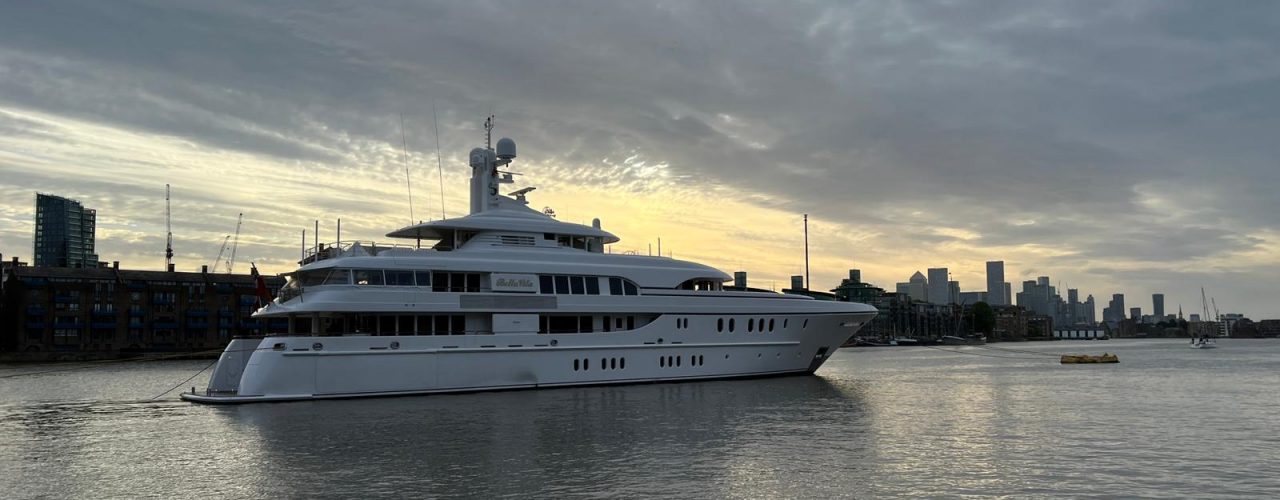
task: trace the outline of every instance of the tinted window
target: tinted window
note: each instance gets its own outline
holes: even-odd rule
[[[569,281],[568,276],[559,275],[555,277],[556,293],[561,294],[569,294],[570,292]]]
[[[580,276],[573,276],[570,281],[571,283],[572,294],[576,295],[580,295],[585,294],[585,290],[584,277]]]
[[[326,285],[337,285],[339,284],[344,285],[350,283],[350,271],[346,269],[339,269],[333,271],[326,279],[324,283]]]
[[[444,272],[432,272],[432,290],[438,292],[443,292],[448,290],[449,282],[449,274]]]
[[[600,291],[599,286],[599,279],[595,277],[586,277],[586,288],[587,294],[592,295],[598,295]]]
[[[638,290],[635,284],[627,281],[623,283],[624,285],[625,295],[638,295]]]
[[[390,286],[413,286],[414,282],[413,271],[385,270],[386,284]]]
[[[554,294],[553,276],[548,275],[540,275],[540,293],[547,294]]]
[[[451,334],[458,335],[465,334],[465,316],[461,315],[456,315],[449,317],[452,319],[452,323]]]
[[[466,292],[480,292],[480,274],[476,273],[468,273],[466,276]]]
[[[622,295],[623,293],[622,280],[619,278],[609,278],[610,295]]]
[[[353,273],[354,282],[358,285],[383,285],[383,275],[381,270],[354,270]]]
[[[431,273],[428,271],[416,271],[416,286],[431,286]]]

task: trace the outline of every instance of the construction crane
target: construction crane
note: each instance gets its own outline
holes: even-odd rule
[[[213,262],[209,267],[215,270],[222,261],[222,257],[225,251],[232,236],[229,234],[224,236],[224,238],[217,256]]]
[[[226,271],[228,274],[232,274],[238,248],[238,238],[240,233],[243,220],[243,212],[238,215],[236,231],[235,231],[230,255],[226,263]]]
[[[173,242],[173,235],[171,229],[171,215],[170,192],[170,185],[166,184],[165,198],[166,206],[166,231],[167,235],[166,239],[165,260],[165,264],[164,268],[167,272],[172,266],[172,259],[174,254],[172,246]]]

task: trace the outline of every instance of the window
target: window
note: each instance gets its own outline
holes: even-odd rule
[[[587,277],[585,281],[586,287],[586,291],[588,295],[599,295],[600,291],[599,282],[599,278],[595,277]]]
[[[722,318],[718,318],[717,321],[717,331],[719,332],[723,332],[724,324],[724,319]]]
[[[625,295],[638,295],[638,290],[635,284],[629,281],[623,281]]]
[[[559,294],[566,294],[570,293],[569,280],[568,276],[559,275],[554,277],[556,293]]]
[[[609,279],[610,294],[613,295],[623,295],[622,279],[614,277]]]
[[[747,331],[752,333],[754,324],[754,319],[749,319],[748,322]]]
[[[571,293],[575,295],[581,295],[585,294],[585,281],[583,276],[572,276],[570,280],[571,286]]]
[[[451,327],[450,335],[462,335],[466,333],[465,315],[454,315],[450,316],[451,320]]]
[[[732,317],[729,320],[729,325],[728,330],[730,333],[734,332],[735,328],[735,321]]]
[[[770,318],[768,322],[768,329],[770,332],[774,331],[775,322],[775,318]]]
[[[416,286],[423,287],[431,285],[431,272],[427,271],[415,271],[416,279]]]
[[[325,285],[346,285],[350,283],[350,277],[351,275],[350,270],[344,269],[336,269],[326,277],[323,283]]]
[[[383,275],[381,270],[353,270],[353,277],[355,285],[383,285]]]
[[[379,330],[377,335],[394,335],[396,326],[396,316],[380,316],[378,323]]]
[[[399,270],[385,270],[385,281],[387,286],[414,286],[414,275],[413,271]]]
[[[553,294],[555,293],[553,277],[550,275],[539,275],[540,285],[540,293],[545,294]]]
[[[433,331],[435,335],[446,335],[450,333],[450,323],[449,316],[439,315],[434,317],[434,327]]]
[[[416,333],[415,322],[416,317],[407,315],[398,317],[398,326],[397,335],[412,335]]]

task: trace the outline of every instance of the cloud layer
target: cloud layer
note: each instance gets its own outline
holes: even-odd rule
[[[241,211],[247,218],[241,253],[279,272],[296,256],[302,227],[343,217],[344,237],[374,238],[409,221],[400,139],[403,114],[417,218],[440,217],[432,112],[439,114],[446,212],[459,216],[465,205],[463,154],[482,139],[478,124],[489,111],[498,113],[499,133],[516,138],[526,179],[540,187],[532,199],[576,221],[599,216],[635,250],[662,236],[666,249],[731,270],[746,269],[764,286],[802,271],[799,213],[811,213],[815,284],[833,285],[848,266],[888,289],[917,269],[948,265],[967,290],[984,288],[983,260],[1006,260],[1010,282],[1046,275],[1101,299],[1119,291],[1146,308],[1152,291],[1195,311],[1204,285],[1225,309],[1262,317],[1280,316],[1274,285],[1280,277],[1280,209],[1277,129],[1280,119],[1280,9],[1271,2],[1235,2],[1229,10],[1200,2],[829,3],[637,2],[300,3],[100,2],[10,5],[0,19],[0,246],[5,255],[29,254],[33,190],[69,195],[100,211],[100,254],[128,265],[154,267],[162,260],[163,183],[173,184],[180,267],[210,262]]]

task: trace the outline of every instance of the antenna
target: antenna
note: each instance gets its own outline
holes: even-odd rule
[[[225,266],[227,274],[232,274],[238,248],[238,239],[241,229],[243,218],[243,212],[238,215],[236,230],[234,236],[231,254],[228,259]]]
[[[435,134],[437,154],[440,192],[440,198],[442,219],[447,218],[445,214],[443,174],[439,135],[438,118],[435,101],[433,99],[433,118]]]
[[[411,180],[407,155],[407,141],[404,130],[404,122],[403,113],[400,113],[400,129],[402,137],[402,158],[406,174],[406,185],[408,193],[410,218],[410,225],[414,224],[416,220],[413,211],[413,202],[411,186]]]
[[[173,240],[173,235],[171,229],[171,214],[170,191],[170,185],[166,184],[165,194],[166,210],[165,216],[166,218],[166,234],[165,265],[164,269],[167,271],[171,269],[172,265],[172,260],[174,253],[172,248]]]
[[[486,149],[492,149],[491,138],[491,132],[495,125],[495,115],[491,114],[486,119],[484,125],[486,137],[485,136],[486,144]]]
[[[810,278],[809,255],[808,230],[808,215],[804,213],[804,243],[805,265],[805,285],[806,289],[810,288]]]

